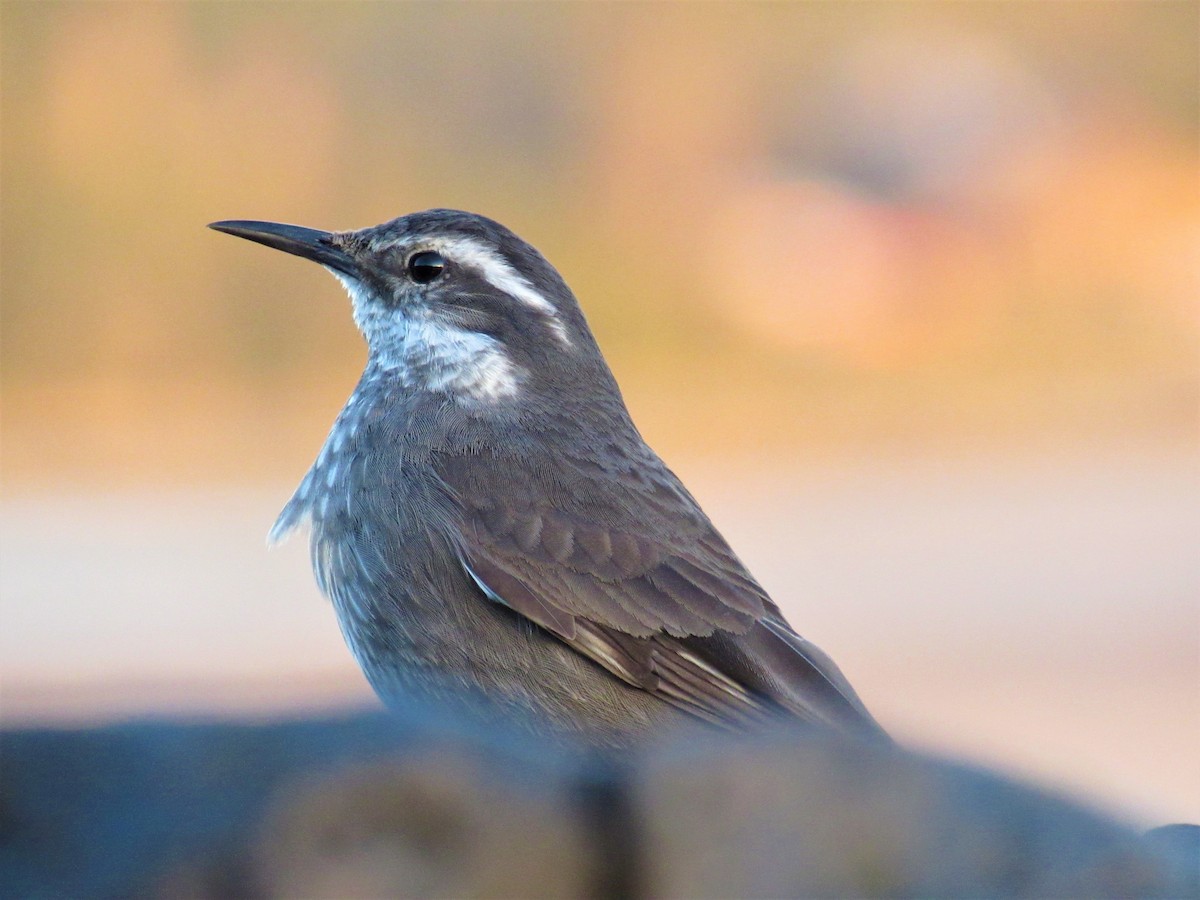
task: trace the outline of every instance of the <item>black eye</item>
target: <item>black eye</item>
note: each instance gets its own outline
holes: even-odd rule
[[[444,271],[446,264],[446,260],[440,253],[433,251],[424,251],[413,255],[409,260],[407,266],[408,275],[415,282],[419,284],[428,284],[440,276]]]

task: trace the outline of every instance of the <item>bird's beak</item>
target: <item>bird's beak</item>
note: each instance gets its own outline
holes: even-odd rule
[[[349,254],[333,244],[331,232],[287,224],[257,221],[229,220],[211,223],[208,227],[308,259],[352,277],[357,277],[358,270],[354,260]]]

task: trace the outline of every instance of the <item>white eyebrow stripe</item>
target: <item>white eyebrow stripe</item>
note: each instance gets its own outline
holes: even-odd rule
[[[481,243],[465,237],[439,238],[429,241],[429,245],[448,256],[451,260],[473,270],[492,285],[525,305],[546,315],[557,338],[566,346],[571,346],[571,341],[554,305],[534,289],[531,284],[491,248]]]

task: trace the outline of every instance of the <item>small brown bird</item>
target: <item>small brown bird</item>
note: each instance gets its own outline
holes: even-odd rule
[[[884,735],[830,657],[795,632],[690,495],[639,434],[574,296],[558,273],[534,248],[495,221],[460,211],[432,209],[359,231],[334,233],[268,222],[225,221],[211,227],[322,263],[346,286],[369,352],[365,370],[312,467],[271,531],[275,540],[309,520],[315,577],[335,606],[344,635],[372,685],[386,702],[416,694],[452,699],[480,694],[534,730],[578,735],[599,744],[622,745],[684,715],[738,728],[786,715],[850,733]]]

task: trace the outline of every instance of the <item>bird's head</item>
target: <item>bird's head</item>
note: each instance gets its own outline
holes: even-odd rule
[[[399,378],[412,390],[443,394],[467,404],[500,404],[531,395],[552,395],[573,391],[586,379],[591,393],[616,389],[575,298],[559,274],[537,250],[495,221],[471,213],[440,209],[406,215],[381,225],[356,231],[330,232],[279,223],[252,221],[221,221],[209,227],[319,262],[342,282],[351,296],[355,321],[369,343],[369,366]]]

